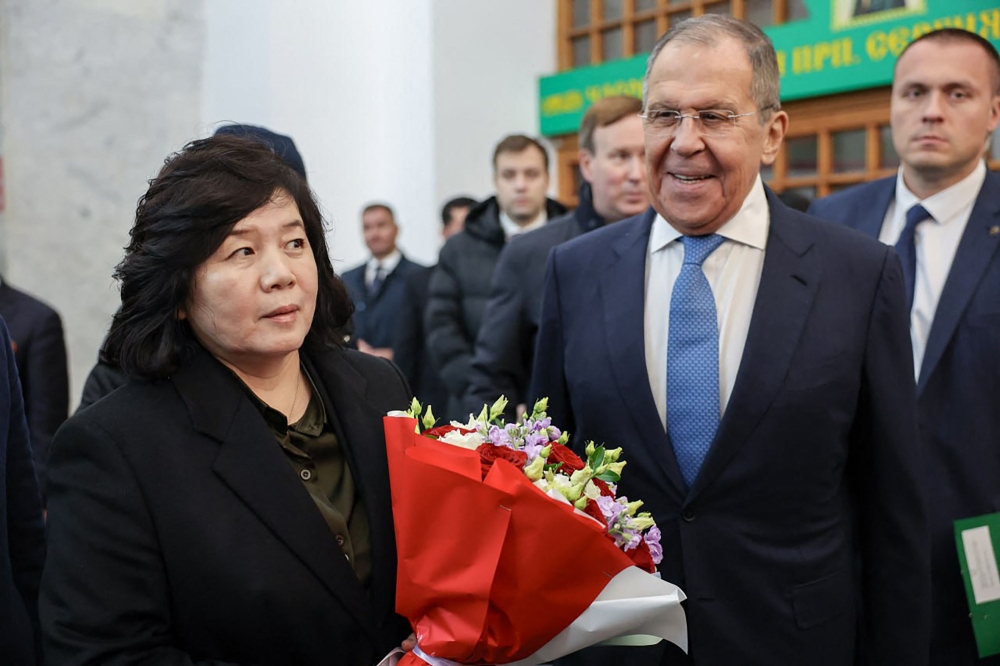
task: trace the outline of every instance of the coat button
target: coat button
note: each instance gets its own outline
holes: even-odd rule
[[[691,522],[695,520],[695,515],[694,511],[690,509],[685,509],[682,514],[683,520],[686,522]]]
[[[300,477],[305,481],[309,481],[313,475],[312,471],[308,469],[303,469],[300,473]]]
[[[343,547],[346,541],[343,535],[337,534],[336,537],[336,541],[338,545],[338,546]]]

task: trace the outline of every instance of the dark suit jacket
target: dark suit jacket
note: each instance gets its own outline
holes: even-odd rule
[[[587,234],[552,250],[533,376],[535,395],[549,395],[552,422],[573,433],[575,447],[590,439],[622,447],[628,463],[618,492],[645,502],[663,532],[662,576],[684,589],[693,664],[841,666],[854,663],[857,648],[871,664],[925,664],[929,621],[929,572],[925,507],[918,476],[921,457],[917,441],[914,391],[900,263],[892,250],[861,235],[789,209],[768,192],[771,221],[761,279],[737,379],[715,439],[694,486],[687,490],[650,390],[644,351],[644,289],[646,254],[654,211]],[[663,663],[687,662],[673,650]]]
[[[537,331],[541,316],[546,260],[553,247],[605,224],[593,208],[589,184],[580,190],[579,206],[573,211],[548,223],[542,228],[512,239],[501,252],[493,273],[490,299],[486,306],[475,345],[475,352],[471,367],[465,412],[478,414],[484,404],[491,404],[501,395],[508,397],[507,420],[514,420],[517,405],[525,402],[529,384]]]
[[[379,291],[369,297],[364,278],[365,264],[347,271],[341,276],[355,305],[355,309],[352,319],[354,327],[353,338],[364,340],[373,347],[387,348],[392,347],[398,320],[398,311],[405,297],[405,283],[424,266],[408,260],[404,255],[393,271],[387,275]]]
[[[0,316],[0,662],[28,666],[42,663],[41,636],[38,624],[38,591],[45,554],[45,533],[40,494],[33,466],[23,402],[10,338],[4,320]]]
[[[393,613],[396,563],[382,416],[410,400],[405,382],[390,362],[353,351],[332,350],[307,361],[370,515],[373,570],[370,590],[363,589],[314,503],[253,404],[228,370],[203,350],[167,381],[130,383],[72,417],[55,437],[50,464],[49,553],[42,582],[41,613],[48,664],[116,663],[350,664],[371,666],[409,634],[406,622]]]
[[[66,349],[61,321],[58,313],[46,304],[27,294],[11,287],[4,281],[0,286],[0,314],[7,322],[15,347],[15,357],[21,381],[25,408],[37,472],[44,494],[46,477],[45,466],[49,446],[56,431],[68,416],[69,387]]]
[[[463,417],[460,413],[452,414],[448,413],[448,396],[446,388],[431,358],[427,345],[423,320],[428,301],[429,285],[433,267],[427,267],[412,273],[404,286],[404,295],[397,313],[397,323],[393,347],[393,360],[405,376],[415,396],[425,405],[431,404],[434,408],[434,413],[442,423]]]
[[[920,435],[927,455],[922,482],[928,498],[932,545],[933,603],[932,664],[1000,663],[1000,657],[978,663],[953,532],[953,520],[1000,511],[1000,410],[996,409],[1000,388],[1000,221],[1000,174],[988,172],[957,250],[931,328],[917,386]],[[852,188],[813,203],[815,215],[837,221],[877,238],[890,202],[895,196],[895,176]]]

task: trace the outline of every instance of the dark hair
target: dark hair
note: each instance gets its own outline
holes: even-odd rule
[[[450,222],[452,211],[457,208],[472,208],[478,204],[476,200],[470,197],[464,196],[459,196],[447,201],[442,208],[441,213],[443,226],[447,226]]]
[[[1000,56],[992,43],[978,34],[959,28],[948,27],[924,33],[909,43],[898,56],[894,70],[906,52],[916,44],[924,41],[949,42],[964,42],[980,46],[989,58],[992,66],[993,90],[994,94],[1000,94]]]
[[[379,202],[374,202],[365,206],[362,211],[362,216],[373,210],[384,210],[390,217],[395,224],[395,214],[393,209],[389,205]]]
[[[579,147],[593,154],[595,150],[593,138],[594,133],[597,128],[611,125],[628,116],[636,116],[642,111],[642,103],[639,98],[628,96],[612,96],[595,101],[588,109],[582,119],[578,134],[578,143]]]
[[[304,346],[317,351],[344,343],[341,328],[350,317],[353,307],[343,283],[333,272],[327,249],[323,219],[306,182],[269,148],[252,139],[235,136],[219,135],[189,143],[180,151],[170,156],[139,201],[124,258],[116,268],[114,276],[119,283],[122,301],[102,350],[102,360],[120,368],[131,377],[151,379],[171,376],[198,345],[188,322],[177,315],[189,297],[193,272],[219,248],[237,223],[278,196],[290,195],[297,204],[316,263],[319,278],[315,315]]]
[[[500,141],[494,149],[493,158],[493,166],[495,171],[498,157],[502,153],[520,153],[532,146],[538,149],[541,153],[543,157],[545,171],[549,171],[549,159],[548,154],[544,146],[537,140],[526,135],[514,134],[507,136]]]

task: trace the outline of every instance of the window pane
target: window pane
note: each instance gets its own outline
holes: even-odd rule
[[[573,61],[573,67],[579,67],[591,64],[590,39],[589,35],[584,35],[572,39]]]
[[[745,18],[759,27],[772,25],[773,21],[773,0],[745,0],[746,15]]]
[[[723,2],[705,6],[704,11],[705,14],[732,14],[731,4],[728,0]]]
[[[668,25],[673,25],[685,19],[689,18],[693,15],[690,10],[685,10],[668,14]]]
[[[786,15],[786,22],[787,22],[809,18],[809,13],[805,5],[805,0],[786,0],[787,4]]]
[[[657,4],[656,0],[635,0],[635,13],[654,10]]]
[[[603,12],[605,21],[616,20],[621,19],[623,14],[623,0],[603,0]]]
[[[787,195],[787,198],[791,200],[795,197],[803,197],[811,202],[816,198],[816,187],[803,187],[801,188],[794,188],[786,190],[782,195]]]
[[[623,52],[623,35],[621,27],[602,32],[602,44],[603,60],[608,61],[622,58]]]
[[[815,176],[817,171],[818,140],[816,135],[794,138],[786,140],[787,150],[788,178],[805,177]]]
[[[832,133],[833,155],[833,172],[838,173],[865,171],[865,163],[866,129],[852,130]]]
[[[590,24],[590,0],[573,0],[572,6],[573,20],[573,27],[575,28],[584,27]]]
[[[652,51],[657,39],[656,21],[652,20],[635,24],[634,33],[635,53],[644,53]]]
[[[899,165],[899,157],[895,150],[892,138],[891,128],[888,124],[879,128],[880,140],[880,168],[897,168]]]

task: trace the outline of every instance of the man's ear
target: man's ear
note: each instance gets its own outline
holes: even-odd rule
[[[766,165],[771,165],[775,160],[788,127],[789,120],[788,115],[785,111],[777,111],[773,115],[766,123],[764,128],[765,134],[761,162]]]
[[[586,149],[579,149],[579,167],[584,180],[588,182],[592,182],[592,176],[591,167],[594,157],[593,153]]]

